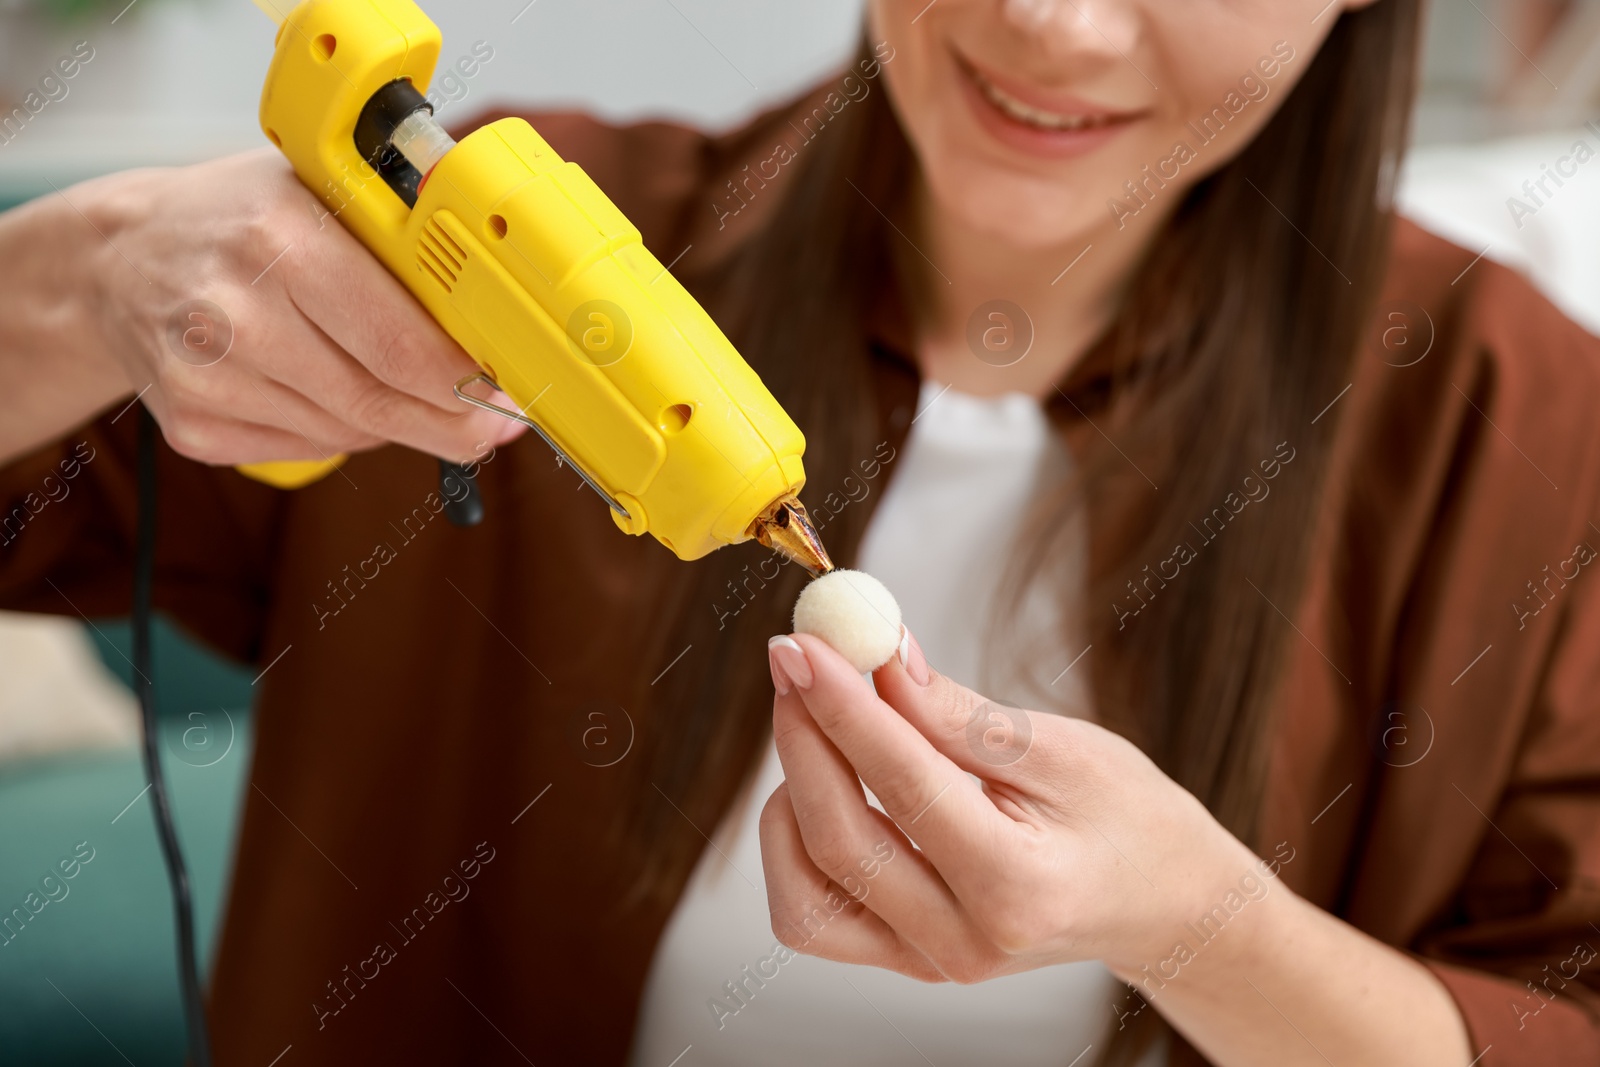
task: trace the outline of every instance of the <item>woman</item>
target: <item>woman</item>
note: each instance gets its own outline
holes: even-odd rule
[[[912,634],[868,687],[822,642],[783,634],[802,576],[735,548],[689,566],[616,531],[544,450],[449,399],[467,360],[269,154],[91,182],[6,217],[5,500],[19,500],[80,441],[94,448],[69,497],[38,514],[0,559],[3,606],[94,615],[127,610],[131,429],[116,415],[138,393],[166,430],[157,603],[218,648],[264,667],[256,759],[211,1005],[219,1061],[720,1062],[1583,1064],[1596,1059],[1600,746],[1589,710],[1600,603],[1586,587],[1600,455],[1591,434],[1597,345],[1510,273],[1389,217],[1416,56],[1415,0],[1236,0],[1215,4],[873,0],[858,62],[805,99],[720,140],[661,125],[610,131],[578,116],[535,116],[545,138],[592,174],[712,311],[809,436],[807,497],[837,558],[858,561],[901,594]],[[433,461],[408,449],[361,451],[339,476],[286,495],[205,466],[367,449],[385,441],[480,464],[489,520],[469,531],[432,520]],[[221,362],[176,359],[164,341],[169,316],[199,298],[226,310],[234,344]]]

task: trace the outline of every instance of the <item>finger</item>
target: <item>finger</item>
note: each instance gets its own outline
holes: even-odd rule
[[[282,430],[300,438],[312,454],[327,457],[343,452],[374,447],[387,440],[357,429],[291,387],[260,374],[257,368],[243,364],[216,366],[186,366],[170,363],[163,377],[163,395],[179,424],[195,417],[218,418]],[[214,461],[246,462],[233,456],[230,440],[224,434],[217,440],[218,450],[206,457]]]
[[[310,453],[328,455],[374,447],[388,439],[361,430],[288,384],[273,377],[261,355],[278,350],[301,351],[308,347],[330,351],[331,344],[291,309],[287,313],[254,307],[238,337],[230,334],[225,348],[203,362],[195,362],[175,348],[158,347],[158,371],[166,429],[182,433],[184,421],[201,416],[231,420],[287,431],[308,443]],[[217,449],[202,457],[213,462],[250,462],[234,454],[229,436],[217,435]]]
[[[341,226],[329,225],[289,253],[281,281],[293,303],[336,349],[346,353],[376,381],[422,403],[411,405],[377,392],[358,379],[337,380],[336,364],[325,367],[329,388],[341,392],[346,400],[373,405],[373,417],[383,418],[388,438],[452,460],[469,455],[476,440],[503,442],[512,431],[494,414],[474,410],[467,419],[457,419],[464,409],[452,390],[456,381],[480,369],[401,284]]]
[[[902,938],[934,962],[979,950],[981,942],[941,875],[888,818],[868,805],[855,770],[815,723],[795,689],[775,700],[773,735],[788,785],[787,794],[808,856],[817,869],[888,923]],[[987,847],[974,841],[964,860],[988,867]]]
[[[262,339],[263,348],[276,354],[267,369],[272,378],[300,392],[362,432],[453,461],[460,461],[477,453],[480,443],[503,444],[522,434],[522,425],[460,402],[448,387],[440,397],[421,399],[384,380],[358,358],[359,351],[348,348],[353,342],[328,334],[314,319],[305,314],[285,323]],[[434,358],[417,351],[412,358],[419,360]],[[447,375],[452,385],[464,372]],[[428,319],[429,328],[439,329]]]
[[[339,419],[362,436],[384,442],[392,441],[458,463],[481,453],[481,445],[500,445],[522,434],[521,424],[465,405],[453,413],[442,412],[432,405],[384,384],[348,355],[330,345],[319,352],[301,350],[283,359],[271,369],[273,379],[338,415]]]
[[[248,418],[260,424],[283,429],[302,438],[315,453],[327,458],[343,453],[373,448],[387,443],[387,439],[358,429],[290,386],[270,378],[250,379],[246,383],[249,396],[255,402]]]
[[[890,925],[859,902],[815,866],[805,848],[787,785],[779,784],[762,811],[759,827],[762,859],[773,932],[783,944],[796,951],[830,960],[882,967],[928,982],[944,980],[937,968],[901,938]]]
[[[177,423],[165,416],[153,389],[146,398],[162,429],[169,447],[178,454],[194,461],[214,465],[233,465],[286,460],[319,460],[325,458],[304,438],[294,433],[258,424],[210,415],[187,415]]]
[[[970,853],[972,842],[999,840],[1015,826],[986,797],[976,782],[876,695],[859,673],[825,642],[811,635],[797,634],[788,639],[800,648],[810,675],[810,685],[791,690],[800,694],[810,715],[884,807],[885,811],[923,850],[947,880]]]
[[[872,674],[877,696],[894,709],[937,749],[960,767],[987,780],[1012,785],[1023,785],[1036,777],[1041,760],[1034,744],[1041,715],[992,701],[930,668],[914,638],[907,630],[903,638],[900,653]],[[928,680],[919,684],[918,676]]]

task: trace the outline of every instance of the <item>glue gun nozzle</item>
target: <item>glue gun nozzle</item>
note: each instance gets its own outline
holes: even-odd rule
[[[774,502],[752,525],[750,533],[757,541],[798,563],[814,578],[835,568],[803,505],[795,495],[788,495]]]

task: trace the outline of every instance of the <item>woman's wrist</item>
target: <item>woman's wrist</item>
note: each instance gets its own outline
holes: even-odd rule
[[[1470,1058],[1460,1012],[1438,981],[1414,960],[1348,925],[1272,878],[1267,892],[1243,905],[1218,928],[1215,908],[1208,923],[1190,923],[1181,942],[1164,961],[1133,976],[1122,975],[1159,1012],[1215,1063],[1241,1066],[1337,1063],[1429,1065],[1462,1064]]]
[[[77,363],[85,385],[95,386],[108,400],[135,392],[126,364],[118,352],[132,341],[117,325],[130,320],[124,309],[132,303],[158,301],[162,289],[155,264],[139,262],[139,249],[130,247],[124,233],[129,223],[150,214],[151,205],[140,180],[151,171],[134,171],[91,180],[70,188],[58,197],[67,226],[76,221],[74,245],[69,255],[57,261],[70,275],[57,281],[78,304],[74,309],[81,327],[74,337],[81,342]],[[70,273],[82,266],[83,273],[76,286]]]
[[[127,375],[115,354],[116,339],[105,334],[106,308],[113,295],[105,279],[115,262],[135,274],[93,222],[98,198],[93,183],[50,194],[0,217],[0,289],[10,310],[0,321],[0,425],[0,461],[8,460],[52,440],[131,392]]]
[[[1257,898],[1245,897],[1236,911],[1230,911],[1227,905],[1238,901],[1220,901],[1199,921],[1190,920],[1185,932],[1195,949],[1179,980],[1192,985],[1198,997],[1217,994],[1226,984],[1212,979],[1234,979],[1260,973],[1278,957],[1304,944],[1316,926],[1316,908],[1275,877],[1255,883],[1262,887]]]
[[[1189,840],[1206,843],[1192,851],[1192,862],[1181,872],[1153,879],[1165,889],[1166,907],[1140,924],[1144,935],[1131,955],[1103,960],[1116,977],[1139,988],[1157,986],[1181,972],[1194,973],[1192,966],[1203,952],[1212,967],[1223,963],[1224,945],[1242,958],[1261,950],[1257,943],[1241,944],[1247,929],[1257,934],[1266,921],[1264,904],[1290,892],[1276,878],[1282,863],[1257,856],[1201,807],[1201,827],[1194,827]]]

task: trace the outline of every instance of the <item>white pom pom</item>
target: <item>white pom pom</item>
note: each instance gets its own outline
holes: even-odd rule
[[[895,598],[881,582],[865,572],[853,570],[834,570],[810,582],[798,597],[793,616],[794,631],[819,637],[835,649],[860,673],[869,673],[886,663],[895,652],[901,640],[901,610]]]

